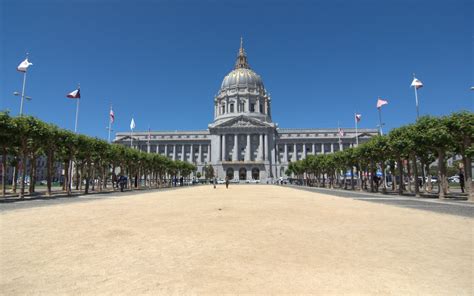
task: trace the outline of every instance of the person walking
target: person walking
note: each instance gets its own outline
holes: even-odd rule
[[[227,175],[225,183],[226,185],[226,189],[228,189],[229,185],[229,181],[230,183],[229,178]]]
[[[461,189],[462,193],[464,193],[465,180],[464,175],[462,170],[460,168],[459,173],[459,182]]]
[[[215,190],[216,188],[216,186],[217,180],[215,176],[213,179],[213,186]]]

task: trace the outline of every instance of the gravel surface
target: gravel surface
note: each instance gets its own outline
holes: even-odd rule
[[[231,186],[228,190],[222,185],[215,189],[210,186],[200,186],[175,190],[146,192],[115,197],[109,196],[84,202],[61,202],[44,206],[11,209],[0,213],[0,294],[5,295],[84,295],[255,294],[340,294],[374,295],[387,294],[410,295],[473,295],[473,219],[359,199],[338,197],[286,187],[249,185]]]

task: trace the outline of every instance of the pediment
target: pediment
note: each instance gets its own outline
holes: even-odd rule
[[[241,116],[234,118],[215,124],[209,126],[212,128],[255,128],[268,127],[272,127],[272,125],[268,123],[261,121],[257,119],[251,118],[244,116]]]

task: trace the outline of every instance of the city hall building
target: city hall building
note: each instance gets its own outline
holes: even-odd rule
[[[214,121],[208,125],[207,130],[187,131],[169,131],[133,132],[133,141],[129,132],[117,132],[114,142],[133,147],[151,153],[158,153],[174,160],[180,160],[195,163],[198,172],[202,172],[205,165],[212,165],[217,177],[223,179],[227,176],[232,179],[269,181],[274,178],[286,177],[285,172],[291,162],[303,159],[309,155],[330,153],[356,145],[356,134],[355,129],[344,129],[344,135],[339,134],[338,128],[328,129],[298,128],[280,128],[272,121],[271,110],[272,100],[264,86],[262,78],[251,69],[247,60],[247,56],[241,42],[234,69],[224,77],[220,89],[214,99]],[[377,129],[358,129],[359,143],[366,141],[372,136],[377,134]]]

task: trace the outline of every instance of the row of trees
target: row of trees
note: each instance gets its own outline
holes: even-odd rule
[[[369,187],[361,182],[365,179],[361,176],[367,176],[371,191],[378,187],[371,176],[375,175],[377,170],[381,171],[384,181],[387,167],[392,177],[392,190],[397,190],[400,195],[405,191],[414,192],[418,197],[421,189],[418,179],[425,172],[429,172],[430,166],[437,161],[437,171],[439,188],[439,198],[445,198],[448,191],[447,168],[446,163],[448,159],[456,155],[461,156],[466,188],[470,200],[474,201],[472,186],[472,159],[474,152],[473,142],[474,134],[474,116],[472,112],[464,111],[441,117],[423,116],[415,123],[391,130],[388,135],[374,137],[359,146],[330,154],[310,155],[305,159],[290,164],[286,175],[293,174],[302,179],[305,174],[309,185],[334,187],[336,182],[347,189],[346,171],[351,171],[351,186],[354,190],[354,169],[360,177],[356,179],[359,190]],[[422,189],[426,192],[431,192],[431,181],[426,182],[422,179],[424,184]],[[382,182],[382,192],[387,191],[386,183]],[[403,179],[408,181],[408,186],[405,186]]]
[[[25,195],[26,184],[25,180],[27,175],[30,179],[29,186],[29,193],[33,193],[35,189],[36,177],[36,165],[38,157],[42,156],[46,157],[47,177],[47,194],[51,196],[51,190],[54,168],[59,163],[64,169],[64,175],[63,190],[70,194],[74,175],[76,179],[76,189],[81,189],[84,182],[85,184],[84,193],[88,193],[91,186],[97,186],[100,192],[107,187],[107,183],[116,179],[115,170],[120,167],[120,174],[128,177],[130,187],[139,187],[143,178],[145,186],[161,186],[166,177],[181,176],[186,177],[196,170],[195,165],[185,162],[172,160],[159,154],[150,154],[117,144],[110,144],[103,140],[74,133],[30,116],[11,117],[7,112],[0,112],[0,147],[2,155],[2,196],[6,195],[6,173],[9,166],[14,167],[12,190],[16,192],[17,176],[20,176],[20,198]],[[72,173],[71,164],[74,165],[76,174]]]

